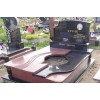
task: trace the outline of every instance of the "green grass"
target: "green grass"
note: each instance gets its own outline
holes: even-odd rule
[[[37,50],[45,47],[49,45],[50,45],[50,40],[46,41],[42,43],[37,43],[36,46]],[[96,50],[100,50],[100,46],[96,46],[90,45],[89,48],[92,49]],[[33,45],[30,43],[24,43],[25,48],[26,47],[30,47],[29,48]]]
[[[40,49],[49,45],[50,45],[50,40],[46,41],[42,43],[37,43],[36,46],[37,49]]]
[[[24,43],[24,47],[26,47],[31,48],[32,46],[32,44],[30,43]]]
[[[99,50],[100,50],[100,44],[99,46],[95,46],[91,45],[89,47],[90,49]]]
[[[47,46],[50,44],[50,40],[46,41],[42,43],[38,43],[36,44],[36,48],[37,50]],[[24,43],[25,48],[26,47],[30,47],[28,48],[32,47],[32,44],[30,43]]]

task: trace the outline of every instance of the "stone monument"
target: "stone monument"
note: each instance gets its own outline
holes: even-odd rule
[[[1,18],[3,19],[5,27],[6,27],[6,32],[8,39],[7,45],[8,44],[10,50],[14,49],[15,50],[20,49],[24,47],[24,45],[21,41],[21,37],[20,28],[18,28],[18,19],[14,17],[5,17]]]

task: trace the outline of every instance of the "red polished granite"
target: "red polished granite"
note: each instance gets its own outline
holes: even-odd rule
[[[33,78],[33,75],[43,69],[47,67],[48,64],[46,63],[42,63],[45,61],[46,57],[50,56],[63,55],[67,54],[71,51],[70,50],[60,49],[54,48],[50,48],[49,46],[47,47],[46,47],[40,50],[38,50],[34,52],[32,52],[23,56],[19,57],[8,62],[4,64],[7,68],[10,67],[12,72],[12,75],[17,78],[25,80],[30,79],[30,77],[28,79],[28,76],[30,76]],[[32,80],[31,82],[33,82]],[[26,73],[28,74],[25,74]]]
[[[65,55],[71,52],[70,50],[57,48],[52,48],[48,46],[49,47],[46,47],[40,50],[35,51],[25,55],[12,60],[4,64],[7,68],[11,68],[12,75],[13,77],[27,82],[40,83],[53,83],[51,82],[55,83],[58,82],[56,83],[67,82],[71,82],[72,78],[74,80],[75,77],[78,77],[79,73],[83,73],[81,72],[86,69],[87,66],[84,66],[88,63],[88,59],[84,59],[82,62],[82,63],[79,64],[79,67],[75,68],[77,69],[73,71],[68,73],[53,74],[48,76],[45,78],[35,75],[37,73],[40,71],[41,71],[49,65],[46,63],[42,63],[45,61],[46,57],[51,56],[61,55],[59,56]]]

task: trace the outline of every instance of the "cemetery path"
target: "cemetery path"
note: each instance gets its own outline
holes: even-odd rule
[[[92,58],[96,59],[95,60],[94,65],[89,69],[88,69],[86,73],[82,78],[80,82],[81,83],[96,83],[95,79],[94,81],[93,78],[94,76],[100,68],[100,50],[94,50],[92,54]]]
[[[7,73],[7,72],[6,68],[2,66],[1,68],[0,66],[0,83],[4,82],[3,81],[1,77]]]
[[[96,59],[95,60],[95,62],[93,66],[89,69],[87,71],[85,74],[84,76],[83,74],[81,81],[78,83],[95,83],[97,82],[93,80],[93,78],[96,73],[100,68],[100,50],[94,50],[92,54],[92,58]],[[0,67],[0,83],[4,82],[3,81],[1,77],[7,73],[6,68],[4,67]]]

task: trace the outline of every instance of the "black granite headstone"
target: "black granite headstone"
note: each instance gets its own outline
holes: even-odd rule
[[[21,41],[21,37],[20,28],[18,28],[18,22],[16,18],[14,17],[4,17],[2,18],[6,27],[6,31],[8,38],[8,45],[10,49],[19,49],[24,47],[24,45]]]
[[[89,43],[90,33],[89,31],[90,23],[81,21],[60,21],[57,27],[54,28],[54,36],[52,40],[54,42],[59,43],[57,44],[52,43],[51,42],[51,46],[53,46],[52,44],[54,44],[54,46],[54,47],[58,45],[58,47],[62,47],[61,46],[65,48],[66,48],[70,47],[68,48],[80,49],[84,49],[83,47],[87,48],[87,43]]]

